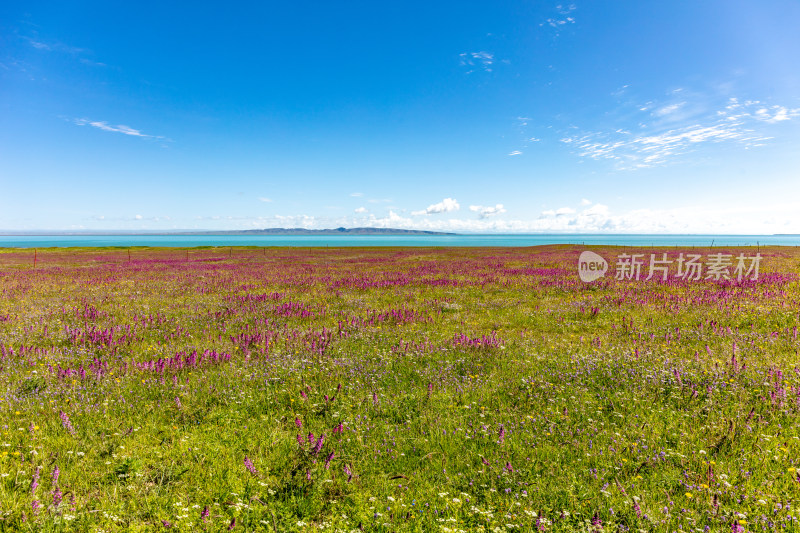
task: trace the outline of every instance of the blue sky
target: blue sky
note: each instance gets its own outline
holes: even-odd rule
[[[234,4],[149,2],[11,2],[0,4],[0,229],[247,229],[269,227],[369,226],[481,232],[537,232],[800,233],[800,17],[800,4],[793,0],[759,2],[721,0],[694,2],[332,2]]]

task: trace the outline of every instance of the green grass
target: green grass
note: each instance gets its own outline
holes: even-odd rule
[[[745,531],[800,530],[797,524],[800,367],[798,356],[798,254],[793,249],[767,248],[759,282],[743,286],[705,282],[666,283],[606,280],[589,286],[576,279],[577,247],[542,247],[531,249],[189,249],[159,249],[127,250],[40,250],[35,271],[26,251],[3,250],[0,268],[0,484],[0,531],[221,531],[421,531]],[[158,361],[178,355],[184,363],[158,369]],[[325,438],[315,452],[309,432]],[[596,250],[610,258],[620,250],[610,247]],[[193,351],[207,360],[185,364]],[[38,488],[30,489],[39,468]]]

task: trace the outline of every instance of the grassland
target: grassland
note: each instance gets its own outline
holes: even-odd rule
[[[522,249],[39,249],[34,269],[32,250],[0,250],[0,531],[745,531],[800,530],[800,430],[799,253],[791,248],[763,248],[759,280],[615,280],[612,275],[587,285],[577,278],[578,248],[559,246]],[[591,248],[609,258],[623,249]]]

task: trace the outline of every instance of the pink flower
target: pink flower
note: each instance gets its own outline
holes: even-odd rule
[[[245,456],[244,460],[244,464],[247,469],[254,475],[258,476],[258,472],[257,470],[254,466],[251,460],[246,456]]]

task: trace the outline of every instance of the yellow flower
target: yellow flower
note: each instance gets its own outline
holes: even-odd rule
[[[686,492],[685,495],[687,498],[692,498],[693,496],[693,494],[689,492]]]

